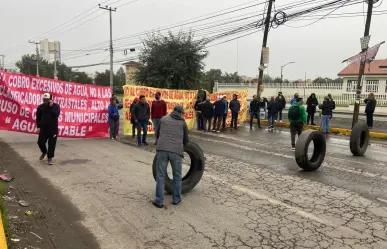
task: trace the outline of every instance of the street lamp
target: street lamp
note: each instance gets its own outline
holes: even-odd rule
[[[281,66],[281,80],[280,87],[280,91],[282,91],[283,76],[283,68],[288,65],[291,64],[296,63],[294,62],[289,62],[285,64],[286,65]]]

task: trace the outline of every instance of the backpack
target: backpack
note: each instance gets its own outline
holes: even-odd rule
[[[300,107],[298,106],[291,106],[288,111],[288,116],[291,120],[295,121],[300,119],[301,118]]]

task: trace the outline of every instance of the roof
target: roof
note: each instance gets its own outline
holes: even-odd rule
[[[136,66],[140,63],[133,61],[129,61],[122,64],[122,65],[126,66],[127,65],[132,65]]]
[[[364,75],[387,75],[387,70],[384,69],[387,68],[387,62],[386,58],[381,60],[374,60],[370,62],[372,63],[367,63],[365,67]],[[359,74],[360,64],[356,64],[354,63],[349,65],[337,74],[339,75],[337,76],[348,76],[357,75]]]

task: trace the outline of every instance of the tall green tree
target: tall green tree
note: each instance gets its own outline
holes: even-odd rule
[[[59,80],[66,81],[70,81],[79,83],[88,84],[92,83],[92,79],[86,73],[82,72],[73,72],[71,68],[67,67],[66,64],[57,62],[57,76]],[[15,63],[21,73],[31,75],[36,75],[36,55],[23,55],[21,59]],[[49,78],[54,78],[54,64],[50,63],[46,60],[42,59],[42,57],[39,57],[39,76]]]
[[[273,79],[273,83],[281,83],[281,78],[279,77],[277,77]]]
[[[201,85],[200,80],[202,79],[204,66],[203,61],[209,53],[205,50],[205,43],[201,40],[195,42],[193,32],[186,33],[180,32],[176,35],[169,32],[168,36],[164,36],[159,33],[154,33],[145,40],[143,49],[139,56],[139,63],[138,70],[135,75],[136,82],[147,86],[174,89],[198,89]]]
[[[210,69],[210,70],[202,74],[201,85],[200,87],[207,90],[207,91],[212,92],[214,87],[214,83],[217,81],[220,82],[222,78],[222,71],[219,69]]]
[[[273,79],[270,75],[266,74],[263,76],[263,83],[272,83],[273,81]]]
[[[121,67],[117,70],[116,74],[117,80],[119,85],[122,86],[126,84],[126,77],[124,69]]]

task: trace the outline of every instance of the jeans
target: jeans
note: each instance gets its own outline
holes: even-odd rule
[[[56,149],[57,136],[57,132],[46,131],[41,129],[40,133],[39,134],[38,141],[37,143],[42,153],[43,154],[47,154],[47,157],[50,158],[54,158],[55,149]],[[46,144],[48,141],[48,148],[47,150]]]
[[[203,130],[203,117],[201,113],[202,112],[196,112],[197,126],[197,130]]]
[[[209,118],[203,117],[203,130],[206,131],[210,131],[211,129],[212,117],[207,117]],[[207,126],[208,124],[208,128]]]
[[[279,109],[278,114],[277,114],[279,118],[279,120],[282,120],[283,109]]]
[[[158,126],[160,125],[160,119],[154,119],[152,120],[155,134],[156,139],[157,137]]]
[[[226,128],[226,124],[227,114],[226,112],[223,116],[222,124],[222,128],[225,129]]]
[[[250,116],[250,128],[254,127],[253,126],[253,121],[254,117],[257,119],[258,127],[261,127],[260,120],[260,113],[258,112],[253,112],[255,113],[251,113]]]
[[[367,124],[368,127],[371,128],[373,127],[373,116],[374,112],[366,112]]]
[[[213,126],[213,130],[217,129],[215,130],[219,131],[221,126],[221,125],[223,117],[224,116],[215,116],[214,119]]]
[[[118,120],[109,120],[109,125],[110,139],[116,139],[118,124]]]
[[[277,118],[277,114],[269,114],[268,120],[269,124],[269,127],[274,127],[274,122]]]
[[[164,200],[165,184],[167,173],[168,162],[170,162],[172,167],[173,177],[173,187],[172,185],[173,190],[172,197],[173,203],[177,203],[181,201],[182,176],[182,156],[171,152],[163,151],[158,151],[156,155],[156,197],[155,202],[160,205],[163,205]]]
[[[137,129],[136,124],[132,124],[132,137],[135,138],[136,130]]]
[[[236,130],[237,126],[238,114],[240,113],[236,112],[233,112],[232,110],[232,117],[231,124],[231,128],[235,128]]]
[[[330,117],[332,116],[328,115],[322,115],[322,127],[323,133],[329,133],[329,127]]]
[[[307,123],[308,125],[310,120],[312,125],[313,123],[314,125],[314,115],[315,113],[314,112],[309,112],[311,113],[308,113],[307,119]]]
[[[141,145],[142,142],[146,142],[147,132],[148,121],[138,121],[137,124],[137,139],[138,145]],[[141,140],[141,138],[141,130],[143,130],[143,135]]]
[[[291,142],[292,148],[295,148],[295,137],[296,135],[300,136],[303,130],[303,128],[304,124],[302,123],[292,123],[290,124],[291,138]]]

